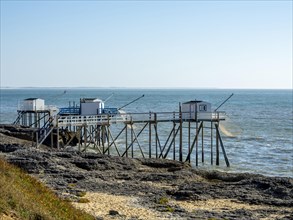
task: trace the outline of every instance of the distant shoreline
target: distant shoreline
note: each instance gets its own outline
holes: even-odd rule
[[[201,87],[203,88],[183,87],[82,87],[84,86],[76,87],[40,87],[42,86],[30,87],[31,86],[25,87],[1,87],[1,89],[9,90],[26,89],[38,89],[43,90],[47,89],[51,90],[60,89],[75,89],[80,90],[78,89],[95,90],[141,90],[191,90],[233,90],[246,91],[244,90],[251,91],[255,91],[259,90],[268,91],[288,91],[293,90],[292,88],[209,88]]]

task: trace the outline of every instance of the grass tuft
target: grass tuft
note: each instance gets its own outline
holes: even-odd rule
[[[78,203],[88,203],[91,201],[89,199],[85,198],[79,198],[78,201]]]
[[[164,205],[168,204],[169,201],[168,198],[164,197],[161,197],[158,202],[158,204]]]
[[[175,211],[174,208],[173,208],[169,206],[166,207],[166,212],[170,212],[173,213]]]
[[[79,197],[84,197],[86,194],[87,193],[83,191],[81,192],[77,192],[76,196],[77,195]]]
[[[49,220],[58,219],[63,220],[68,219],[77,220],[92,220],[94,217],[80,210],[76,209],[69,203],[57,197],[49,188],[45,187],[42,183],[30,176],[20,169],[8,163],[2,159],[0,159],[0,208],[0,219],[3,212],[4,213],[14,213],[17,218],[31,220]]]

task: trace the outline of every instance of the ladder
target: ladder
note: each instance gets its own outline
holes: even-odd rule
[[[50,117],[43,126],[43,127],[38,130],[36,135],[37,135],[36,147],[38,148],[46,139],[53,130],[54,129],[54,125],[53,124],[54,118]]]
[[[19,110],[18,115],[16,119],[13,123],[14,125],[19,124],[21,118],[22,118],[23,113],[24,112],[20,111]]]

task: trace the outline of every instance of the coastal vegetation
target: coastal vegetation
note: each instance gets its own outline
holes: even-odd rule
[[[7,217],[7,219],[22,219],[41,220],[49,219],[72,219],[89,220],[94,219],[93,217],[80,210],[76,209],[69,203],[59,198],[48,188],[39,181],[30,176],[20,169],[8,163],[0,158],[0,208],[0,219]]]

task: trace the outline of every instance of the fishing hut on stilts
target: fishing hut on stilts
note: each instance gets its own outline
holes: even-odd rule
[[[200,163],[206,163],[205,157],[209,159],[211,165],[220,165],[220,155],[222,153],[226,166],[230,166],[221,135],[219,127],[221,121],[225,120],[225,112],[217,111],[220,106],[214,111],[211,110],[211,104],[203,101],[195,100],[179,104],[179,111],[175,112],[160,112],[126,113],[121,111],[121,108],[111,108],[105,107],[104,103],[101,99],[80,98],[80,104],[58,109],[58,112],[52,109],[44,107],[42,110],[18,110],[19,115],[15,123],[27,126],[34,126],[38,128],[32,138],[33,138],[37,148],[42,144],[46,144],[57,149],[70,148],[74,148],[82,152],[93,152],[124,157],[142,158],[163,158],[192,163],[196,166]],[[26,117],[36,118],[33,122],[27,123]],[[141,96],[126,105],[133,103],[144,96]],[[233,94],[226,101],[230,98]]]

